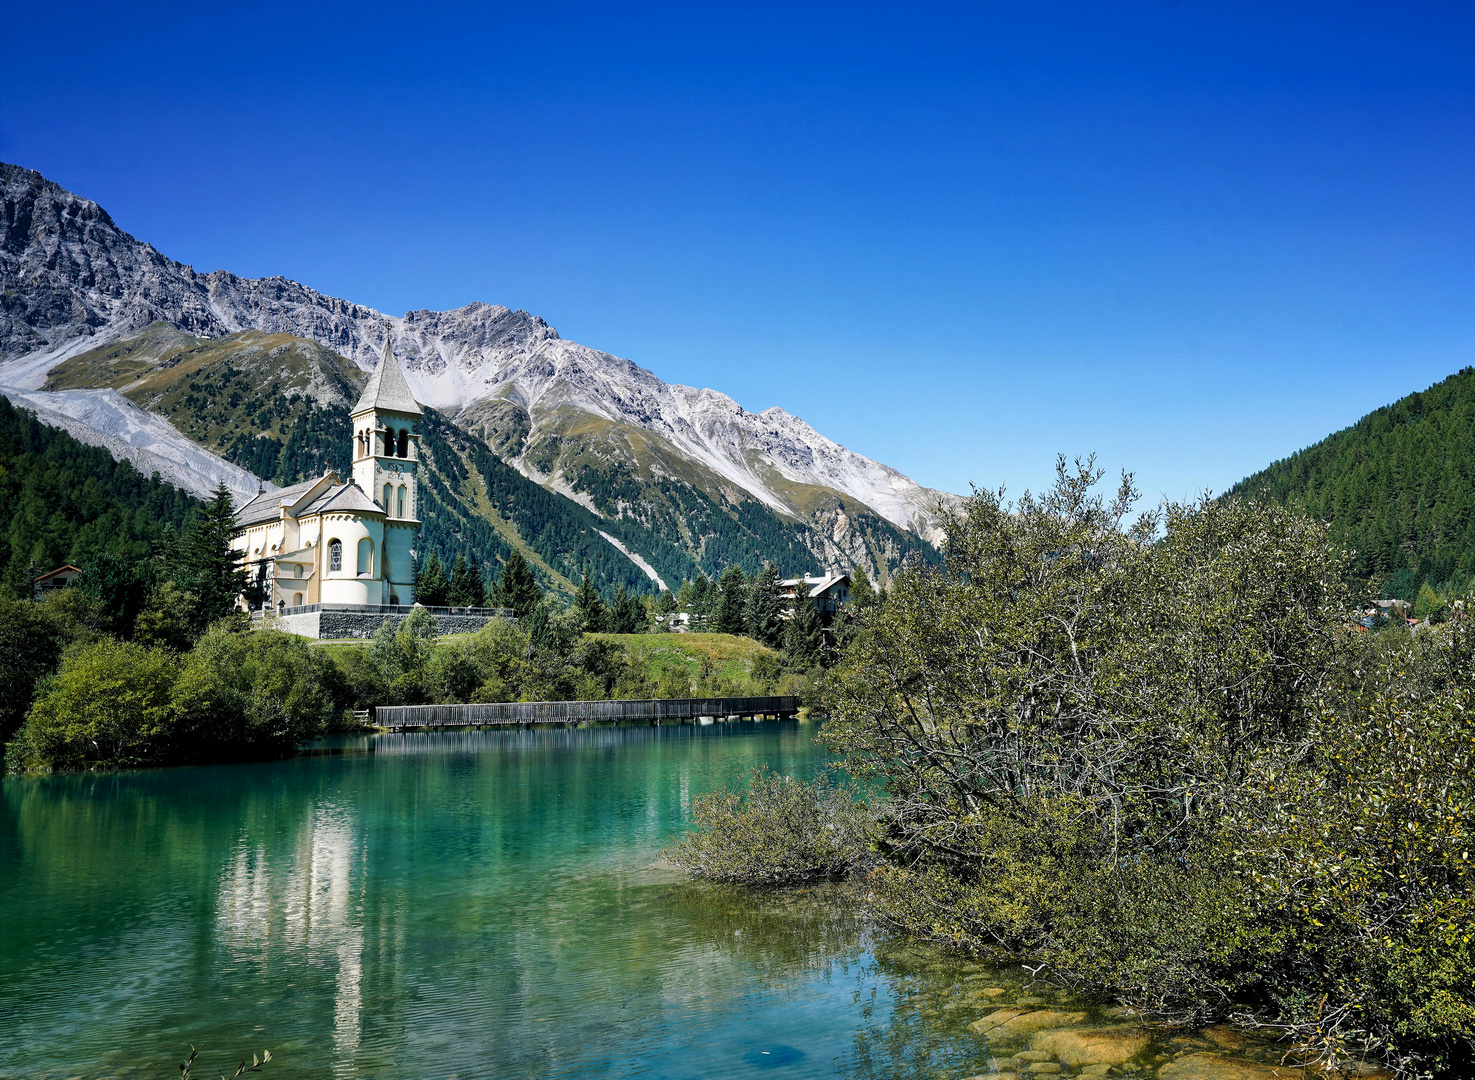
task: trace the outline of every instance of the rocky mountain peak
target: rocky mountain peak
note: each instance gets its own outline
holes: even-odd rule
[[[870,508],[895,525],[934,539],[936,505],[953,497],[923,488],[896,471],[844,448],[777,406],[754,415],[716,390],[670,385],[632,362],[561,338],[546,321],[525,311],[477,301],[449,311],[415,310],[398,317],[324,294],[282,276],[249,280],[220,269],[203,275],[168,258],[118,228],[101,208],[18,166],[0,164],[0,232],[7,238],[0,250],[0,383],[35,390],[59,362],[162,321],[193,336],[213,339],[247,329],[306,337],[372,371],[389,335],[417,400],[452,414],[477,411],[478,402],[515,401],[535,430],[543,417],[577,412],[654,433],[677,451],[783,514],[807,517],[790,493],[795,486],[828,488]]]

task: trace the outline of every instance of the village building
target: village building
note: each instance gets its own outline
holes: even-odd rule
[[[414,604],[414,548],[419,529],[417,479],[420,409],[388,342],[352,414],[353,477],[346,483],[332,470],[315,479],[257,495],[238,509],[232,548],[240,553],[263,609],[280,613],[305,606],[327,604],[372,607]]]
[[[849,599],[850,576],[846,574],[832,571],[820,576],[806,576],[779,581],[780,594],[792,610],[801,595],[811,601],[824,619],[833,616]]]
[[[33,583],[34,599],[39,601],[51,593],[64,588],[84,572],[80,568],[68,564],[53,570],[36,578]]]

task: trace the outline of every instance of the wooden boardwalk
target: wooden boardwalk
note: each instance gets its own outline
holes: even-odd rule
[[[720,719],[743,717],[792,717],[799,711],[799,698],[792,696],[763,697],[467,704],[412,706],[380,706],[374,710],[374,724],[392,730],[451,728],[633,721],[651,722],[694,722],[703,718]]]

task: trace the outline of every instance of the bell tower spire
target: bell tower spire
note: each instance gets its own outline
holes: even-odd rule
[[[381,507],[386,515],[384,550],[381,556],[387,603],[413,603],[414,570],[411,553],[419,529],[418,496],[419,426],[424,415],[394,354],[390,324],[386,321],[384,349],[377,367],[371,372],[359,400],[352,410],[353,482]]]

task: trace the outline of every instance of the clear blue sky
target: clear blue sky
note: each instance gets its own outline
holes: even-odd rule
[[[937,487],[1046,484],[1055,454],[1097,451],[1106,466],[1133,468],[1150,496],[1215,489],[1475,360],[1475,9],[1469,5],[1123,2],[1101,4],[843,5],[301,5],[10,5],[0,75],[0,158],[28,166],[105,205],[122,227],[196,268],[279,275],[395,313],[485,300],[538,313],[568,338],[633,359],[669,381],[716,387],[753,410],[780,403],[838,441]]]

